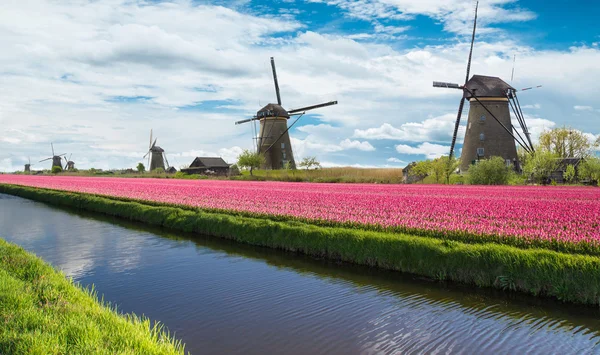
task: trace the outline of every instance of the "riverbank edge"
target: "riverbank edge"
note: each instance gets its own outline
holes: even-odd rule
[[[149,320],[129,314],[119,314],[116,309],[98,300],[94,291],[85,289],[78,285],[38,257],[18,246],[0,238],[0,354],[67,354],[71,353],[102,354],[126,353],[131,354],[184,354],[184,349],[182,344],[164,332],[159,324],[152,325]]]
[[[155,206],[138,202],[130,202],[87,194],[0,184],[0,192],[51,204],[99,213],[170,229],[219,237],[259,246],[281,249],[313,256],[415,274],[438,280],[446,280],[483,287],[491,287],[543,296],[553,297],[566,302],[596,305],[600,304],[600,257],[564,253],[543,249],[525,249],[494,243],[469,244],[438,238],[424,237],[403,233],[381,232],[347,228],[318,226],[296,221],[281,221],[183,209],[175,207]]]

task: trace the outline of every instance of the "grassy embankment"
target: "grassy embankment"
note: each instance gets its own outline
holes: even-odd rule
[[[552,297],[568,302],[588,304],[600,304],[600,256],[564,253],[546,249],[526,249],[492,242],[466,243],[435,237],[425,237],[404,233],[367,230],[331,226],[327,227],[294,220],[286,221],[164,206],[158,206],[91,195],[0,184],[0,192],[19,196],[52,204],[76,208],[181,231],[198,233],[230,239],[249,244],[287,250],[319,257],[417,274],[440,280],[449,280],[484,287],[492,287]]]
[[[114,309],[98,302],[94,291],[84,290],[40,259],[17,246],[0,239],[0,354],[184,354],[183,346],[163,331],[159,325],[152,325],[149,320],[130,315],[121,315]]]

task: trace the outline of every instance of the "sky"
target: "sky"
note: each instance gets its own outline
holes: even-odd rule
[[[144,0],[3,0],[0,24],[0,172],[20,170],[30,158],[34,169],[50,169],[51,161],[37,162],[51,156],[51,141],[57,154],[68,153],[78,168],[117,169],[135,167],[148,150],[150,129],[176,169],[191,163],[195,156],[221,156],[231,164],[243,149],[254,149],[254,125],[233,122],[253,116],[260,107],[276,100],[269,59],[275,57],[283,106],[290,109],[337,99],[338,105],[312,111],[299,119],[289,132],[296,161],[314,155],[324,166],[403,167],[410,162],[448,154],[461,92],[431,87],[433,81],[464,82],[475,3],[469,0],[252,0],[172,1]],[[582,131],[592,140],[600,134],[600,26],[596,25],[600,7],[599,1],[481,0],[479,6],[479,18],[471,74],[499,76],[517,88],[543,86],[518,95],[534,140],[543,130],[566,126]],[[460,152],[468,111],[464,111],[456,149]],[[515,55],[514,78],[510,82]]]

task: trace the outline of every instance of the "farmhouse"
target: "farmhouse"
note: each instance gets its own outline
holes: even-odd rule
[[[229,174],[230,165],[224,161],[221,157],[196,157],[189,167],[181,169],[182,172],[189,174],[218,175],[224,176]]]

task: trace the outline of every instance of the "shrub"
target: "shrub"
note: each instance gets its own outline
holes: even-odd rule
[[[504,159],[500,157],[492,157],[489,159],[481,160],[476,164],[469,168],[467,180],[469,184],[476,185],[504,185],[508,184],[509,178],[509,169],[506,165]]]
[[[61,173],[63,169],[59,166],[53,166],[51,170],[52,173],[55,174]]]

